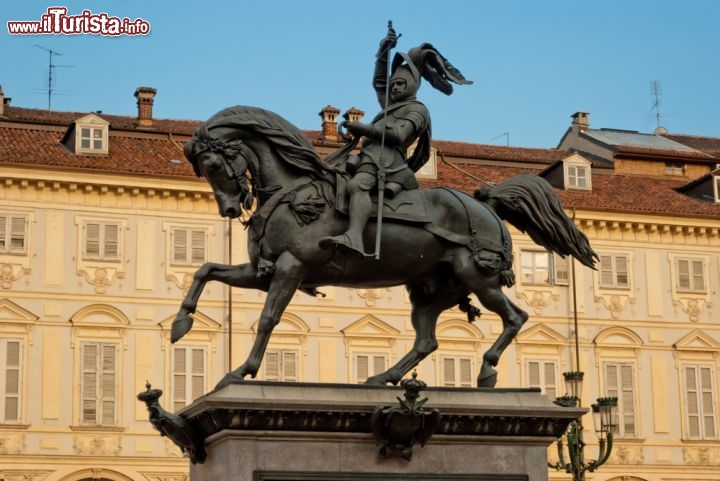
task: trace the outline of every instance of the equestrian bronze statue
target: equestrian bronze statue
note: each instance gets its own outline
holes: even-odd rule
[[[469,303],[470,293],[502,319],[503,331],[485,354],[477,380],[478,386],[495,386],[497,362],[529,316],[511,301],[501,290],[514,284],[512,242],[503,218],[530,236],[538,244],[563,256],[571,255],[592,268],[597,257],[585,236],[565,214],[552,187],[543,178],[532,175],[515,176],[492,188],[478,190],[473,196],[448,188],[418,189],[413,173],[426,161],[430,146],[430,119],[426,108],[414,98],[422,77],[446,93],[452,92],[451,83],[470,83],[429,43],[397,56],[386,88],[387,52],[398,40],[391,28],[379,47],[374,83],[383,110],[370,124],[348,123],[344,126],[353,137],[336,153],[322,160],[302,132],[277,114],[256,107],[236,106],[219,111],[201,126],[185,146],[185,154],[198,176],[204,177],[212,188],[221,216],[234,218],[252,209],[248,225],[249,263],[237,265],[206,263],[197,272],[172,326],[171,342],[179,340],[191,329],[198,300],[207,281],[218,281],[238,288],[263,290],[267,293],[254,343],[246,361],[220,381],[218,387],[257,374],[273,329],[298,289],[313,296],[325,284],[359,289],[406,285],[412,306],[411,321],[417,335],[412,350],[386,371],[367,379],[367,384],[395,384],[438,346],[435,330],[439,314],[458,305],[471,318],[480,311]],[[417,139],[418,145],[409,160],[405,157],[406,148]],[[365,256],[365,246],[374,244],[379,256]]]

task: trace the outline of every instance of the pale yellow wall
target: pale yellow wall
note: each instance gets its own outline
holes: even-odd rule
[[[32,213],[30,258],[2,258],[18,275],[0,295],[21,310],[0,310],[0,332],[17,332],[28,340],[22,426],[0,425],[0,474],[50,481],[78,480],[101,468],[103,479],[178,480],[187,472],[187,459],[149,426],[144,408],[135,398],[148,379],[156,388],[169,386],[169,325],[182,300],[186,272],[168,267],[166,259],[168,225],[188,222],[209,227],[210,260],[227,262],[227,221],[220,219],[208,188],[202,182],[67,174],[9,169],[0,173],[0,205],[7,210]],[[639,438],[617,441],[612,461],[587,479],[691,480],[712,478],[720,473],[720,441],[689,442],[682,439],[678,352],[673,346],[690,335],[684,356],[711,361],[720,373],[720,361],[714,346],[702,348],[703,339],[720,343],[717,307],[720,303],[720,239],[717,221],[577,212],[577,222],[598,252],[622,252],[631,256],[631,289],[617,292],[598,288],[596,272],[577,266],[576,299],[578,307],[581,369],[587,374],[582,402],[586,407],[601,394],[601,359],[635,359],[638,365]],[[414,335],[408,316],[410,306],[404,288],[365,290],[327,288],[328,297],[315,299],[298,292],[286,312],[287,319],[269,347],[296,346],[302,354],[300,380],[311,382],[350,382],[352,355],[356,351],[386,352],[394,363],[411,347]],[[509,347],[500,363],[499,387],[523,386],[522,361],[530,355],[557,358],[563,371],[573,369],[573,298],[570,286],[530,286],[519,284],[505,292],[532,316],[516,343]],[[80,339],[109,337],[121,342],[120,429],[94,429],[77,427],[77,346]],[[444,352],[481,356],[502,329],[497,316],[483,308],[483,315],[463,334],[464,314],[452,309],[441,316],[440,350],[418,365],[419,377],[432,386],[439,382],[438,361]],[[110,283],[98,286],[97,266],[77,260],[78,218],[121,218],[125,225],[122,263],[112,267]],[[185,341],[210,343],[208,391],[227,371],[227,287],[211,282],[202,295],[195,328]],[[249,351],[264,296],[259,292],[233,289],[233,368],[240,364]],[[707,296],[684,295],[673,290],[670,265],[673,255],[696,254],[707,257],[709,287]],[[233,262],[245,261],[246,232],[237,223],[233,229]],[[590,416],[585,419],[589,458],[595,455]],[[513,231],[516,253],[535,244]],[[550,473],[550,479],[568,479],[565,473]],[[57,179],[53,185],[42,179]]]

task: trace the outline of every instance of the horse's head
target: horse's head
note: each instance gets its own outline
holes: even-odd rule
[[[192,165],[197,175],[205,178],[212,188],[221,216],[234,218],[240,216],[243,208],[248,209],[252,206],[253,199],[245,173],[248,168],[248,163],[244,154],[243,141],[238,139],[226,140],[212,136],[208,130],[203,126],[195,132],[191,140],[187,142],[184,148],[185,155]]]

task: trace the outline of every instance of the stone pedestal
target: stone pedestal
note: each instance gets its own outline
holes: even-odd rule
[[[428,399],[422,408],[439,411],[439,416],[433,415],[435,431],[424,446],[414,445],[411,453],[391,450],[381,457],[377,438],[378,418],[372,416],[378,407],[399,406],[405,392],[402,388],[326,384],[278,383],[253,381],[230,385],[206,395],[178,413],[192,427],[195,438],[204,441],[207,457],[204,462],[191,465],[190,481],[311,481],[366,480],[405,481],[409,480],[444,481],[466,480],[547,481],[547,448],[566,428],[571,421],[584,413],[583,409],[560,408],[535,390],[427,388],[419,396]]]

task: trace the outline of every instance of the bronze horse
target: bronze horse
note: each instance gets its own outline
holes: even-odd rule
[[[246,362],[220,380],[218,387],[257,374],[271,334],[297,289],[314,294],[319,286],[330,285],[358,288],[406,285],[412,306],[411,319],[417,335],[412,350],[387,371],[369,378],[367,384],[398,383],[404,375],[438,347],[434,328],[441,312],[458,305],[472,317],[480,311],[469,303],[468,294],[473,293],[485,307],[501,316],[504,330],[483,357],[477,386],[495,386],[497,362],[529,316],[506,297],[501,287],[513,285],[511,238],[501,217],[527,233],[539,244],[562,255],[571,255],[592,268],[597,257],[585,237],[565,214],[551,186],[541,177],[530,175],[516,176],[491,189],[481,189],[472,197],[452,189],[440,188],[419,191],[429,209],[429,218],[424,222],[393,221],[385,218],[382,228],[380,258],[359,258],[339,251],[319,248],[318,239],[346,231],[348,219],[336,210],[336,181],[344,169],[324,164],[302,132],[277,114],[258,108],[237,106],[222,110],[205,122],[185,146],[185,154],[197,174],[210,182],[221,216],[234,218],[255,205],[249,224],[248,244],[250,263],[235,265],[208,263],[199,268],[172,326],[171,341],[176,342],[192,328],[192,316],[206,282],[216,281],[242,288],[268,292],[259,320],[257,336]],[[370,221],[365,231],[365,245],[373,245],[377,225]]]

